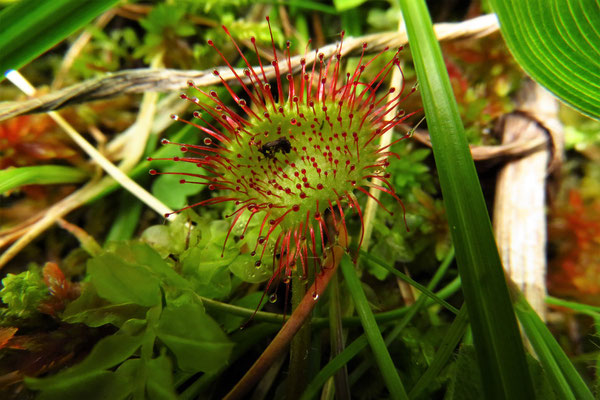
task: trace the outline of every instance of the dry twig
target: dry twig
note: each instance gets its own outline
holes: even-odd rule
[[[552,148],[551,143],[555,146],[561,144],[560,131],[555,129],[551,131],[545,126],[552,121],[556,121],[557,101],[553,96],[538,85],[531,83],[521,90],[523,100],[520,107],[524,111],[507,115],[504,122],[503,143],[530,141],[542,141],[545,145],[519,159],[512,160],[502,167],[498,175],[494,205],[494,228],[499,250],[506,273],[519,287],[529,302],[542,318],[545,314],[546,280],[546,217],[545,208],[546,178],[552,154],[561,154]],[[544,126],[539,121],[544,121]]]
[[[137,69],[117,72],[99,78],[93,79],[32,99],[16,102],[0,103],[0,121],[20,115],[50,111],[76,104],[119,96],[124,94],[141,93],[152,91],[161,92],[177,91],[186,89],[188,80],[193,80],[197,86],[206,86],[220,83],[220,79],[214,75],[212,69],[201,71],[191,70],[187,71],[170,69]],[[441,23],[435,25],[435,31],[439,40],[450,40],[454,39],[485,36],[498,30],[498,25],[495,15],[490,14],[458,23]],[[343,56],[359,54],[365,41],[369,44],[368,52],[377,53],[387,47],[396,48],[407,44],[406,32],[392,32],[365,36],[354,38],[345,38],[342,52]],[[337,42],[320,48],[318,53],[323,53],[326,58],[335,52],[339,44]],[[234,81],[235,77],[227,67],[217,68],[224,80]],[[291,58],[292,70],[299,70],[301,56]],[[275,76],[274,67],[268,66],[265,71],[269,80]],[[306,63],[311,66],[317,55],[313,52],[306,56]],[[280,67],[281,73],[287,73],[287,65],[283,62]],[[240,69],[238,75],[245,76]]]

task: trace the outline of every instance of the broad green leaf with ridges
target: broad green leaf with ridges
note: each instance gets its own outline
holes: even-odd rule
[[[600,2],[592,0],[492,0],[493,7],[500,21],[501,30],[509,48],[521,66],[529,75],[563,101],[583,113],[600,120]]]

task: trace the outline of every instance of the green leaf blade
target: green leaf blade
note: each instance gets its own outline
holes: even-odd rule
[[[76,168],[63,166],[44,165],[42,166],[34,166],[15,168],[10,168],[0,171],[0,194],[3,194],[13,189],[27,185],[40,185],[54,184],[77,183],[84,181],[88,176],[88,174]]]
[[[148,393],[148,398],[154,400],[176,400],[177,396],[174,390],[173,385],[172,367],[170,359],[164,355],[162,355],[157,358],[150,360],[148,371],[148,379],[146,383],[146,389]]]
[[[205,313],[201,305],[190,302],[179,304],[170,304],[163,311],[157,329],[157,336],[175,355],[179,366],[183,371],[193,372],[204,371],[202,372],[218,371],[228,360],[233,348],[233,344],[213,319]]]
[[[129,394],[130,390],[128,382],[107,369],[112,368],[132,356],[142,343],[142,336],[131,336],[123,334],[117,334],[103,338],[98,342],[85,360],[71,368],[47,378],[27,378],[26,382],[29,388],[43,391],[39,398],[48,399],[75,399],[82,398],[99,400],[108,398],[115,399],[125,398]]]
[[[502,33],[511,52],[526,72],[563,101],[585,114],[600,119],[600,51],[600,4],[594,1],[534,0],[530,1],[510,0],[492,0],[492,5],[498,16]]]
[[[564,352],[542,320],[528,303],[522,293],[516,293],[515,310],[525,332],[545,371],[551,385],[560,397],[565,399],[569,398],[578,399],[592,400],[594,396]],[[584,306],[582,310],[589,311],[587,307]],[[582,306],[573,302],[577,308]]]
[[[387,348],[369,305],[354,266],[346,254],[340,264],[340,268],[349,291],[351,294],[363,327],[368,342],[371,348],[378,367],[389,392],[390,398],[403,400],[408,398],[407,394],[390,355]]]
[[[68,304],[61,316],[61,320],[70,324],[81,323],[91,327],[97,327],[109,324],[120,327],[129,319],[144,319],[147,310],[139,305],[131,303],[113,304],[98,297],[95,289],[92,285],[84,283],[82,294],[75,300]]]
[[[424,1],[400,0],[404,16],[411,49],[420,86],[441,187],[456,254],[466,304],[473,332],[479,366],[485,372],[482,376],[486,398],[495,399],[534,399],[534,391],[520,334],[510,299],[486,206],[473,162],[439,45],[433,31],[430,18]]]
[[[96,16],[105,11],[118,2],[118,0],[95,0],[91,1],[69,0],[42,1],[36,0],[22,0],[7,8],[0,13],[0,55],[0,73],[4,74],[7,70],[20,68],[83,26]]]

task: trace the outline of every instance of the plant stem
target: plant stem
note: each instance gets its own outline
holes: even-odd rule
[[[281,324],[281,315],[276,313],[260,311],[255,312],[255,310],[225,303],[203,297],[200,297],[205,307],[212,313],[219,313],[223,312],[247,318],[253,317],[253,320],[257,322],[266,322],[272,324]],[[456,278],[434,295],[438,298],[438,301],[428,298],[425,305],[428,307],[434,304],[439,304],[439,299],[445,299],[460,290],[460,279]],[[384,312],[374,314],[376,321],[382,323],[396,320],[410,311],[410,307],[401,307],[396,309]],[[322,327],[329,325],[329,318],[322,317],[312,318],[312,323],[313,327]],[[343,317],[342,322],[344,326],[356,326],[360,324],[360,319],[357,317]]]
[[[308,376],[306,372],[308,369],[308,357],[311,340],[311,334],[310,313],[293,339],[292,338],[290,349],[290,357],[287,384],[287,400],[297,400],[304,390],[308,382]],[[300,280],[298,276],[294,276],[292,283],[292,310],[297,310],[306,294],[305,282]]]
[[[341,319],[342,315],[340,301],[340,291],[338,277],[334,276],[332,279],[330,289],[330,301],[329,322],[331,342],[331,357],[333,358],[343,352],[345,346]],[[336,398],[339,400],[351,400],[350,391],[348,381],[348,375],[346,365],[345,365],[337,371],[334,376]]]
[[[315,306],[317,300],[323,293],[336,270],[344,253],[344,249],[340,246],[334,246],[331,251],[330,255],[325,259],[321,272],[315,277],[315,281],[289,319],[259,358],[242,378],[235,386],[223,399],[227,400],[242,399],[264,374],[275,360],[284,352],[294,336],[302,326]]]

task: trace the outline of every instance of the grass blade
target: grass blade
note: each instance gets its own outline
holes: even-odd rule
[[[444,300],[440,298],[428,288],[415,281],[409,277],[405,274],[386,264],[385,262],[369,253],[362,251],[360,253],[362,257],[366,258],[384,268],[399,278],[420,291],[424,295],[430,298],[442,306],[455,314],[458,314],[459,310],[454,307]],[[452,251],[452,257],[454,254]]]
[[[340,267],[345,279],[348,288],[352,296],[359,316],[368,341],[374,355],[375,359],[392,399],[408,399],[406,392],[395,367],[384,341],[376,321],[370,308],[353,264],[346,254],[341,262]]]
[[[34,166],[15,168],[11,168],[0,171],[0,194],[4,194],[10,190],[27,185],[44,185],[51,184],[78,183],[83,181],[90,176],[86,173],[76,168],[64,166],[44,165],[42,166]]]
[[[308,385],[300,400],[309,400],[315,398],[319,391],[329,378],[337,371],[345,365],[365,347],[368,343],[366,336],[363,334],[356,339],[334,358],[325,365]]]
[[[464,306],[460,309],[459,313],[448,330],[428,369],[421,377],[408,394],[411,399],[417,399],[425,389],[432,386],[442,370],[446,366],[456,347],[465,333],[468,325],[468,318],[466,309]]]
[[[526,361],[525,352],[509,295],[485,203],[472,158],[469,149],[439,45],[434,35],[430,18],[424,0],[400,0],[421,92],[436,163],[454,245],[465,301],[471,322],[478,361],[482,374],[486,397],[490,399],[534,399],[533,385]]]
[[[542,320],[528,303],[524,297],[515,286],[514,291],[516,293],[515,310],[525,332],[545,371],[547,376],[555,391],[561,399],[591,400],[595,398],[575,368],[554,338]]]
[[[569,301],[557,298],[550,296],[546,297],[546,303],[549,304],[568,308],[578,313],[588,315],[592,317],[597,320],[600,319],[600,307]]]

